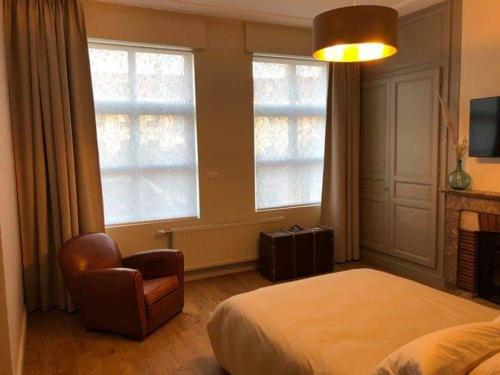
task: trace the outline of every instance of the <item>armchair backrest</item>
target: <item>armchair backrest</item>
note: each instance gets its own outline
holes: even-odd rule
[[[90,233],[81,235],[67,241],[63,245],[58,255],[59,264],[64,277],[67,284],[69,284],[82,273],[86,271],[96,270],[110,268],[121,267],[121,255],[118,247],[115,241],[110,238],[107,234],[101,233]]]

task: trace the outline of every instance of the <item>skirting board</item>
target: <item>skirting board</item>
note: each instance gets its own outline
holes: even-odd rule
[[[446,290],[444,277],[420,269],[405,262],[377,252],[375,251],[363,248],[361,252],[361,260],[366,263],[394,274],[417,281],[432,287],[443,290]]]
[[[256,261],[247,262],[234,264],[217,267],[188,271],[185,274],[185,280],[187,281],[207,278],[224,275],[248,271],[257,269],[258,262]]]
[[[25,305],[24,308],[21,326],[21,333],[19,343],[17,360],[16,369],[16,375],[21,375],[23,374],[24,366],[24,361],[26,341],[27,329],[27,310]]]

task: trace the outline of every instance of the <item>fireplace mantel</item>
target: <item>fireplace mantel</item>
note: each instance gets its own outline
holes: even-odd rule
[[[452,195],[460,197],[475,198],[484,199],[489,200],[500,201],[500,192],[492,192],[476,190],[461,190],[443,189],[439,190],[444,193],[448,196]]]
[[[446,198],[445,231],[445,251],[444,260],[445,280],[447,287],[453,290],[457,288],[457,270],[458,248],[460,225],[461,211],[469,211],[486,214],[500,215],[500,193],[474,190],[463,190],[463,191],[447,189],[441,189],[440,191],[445,194]]]

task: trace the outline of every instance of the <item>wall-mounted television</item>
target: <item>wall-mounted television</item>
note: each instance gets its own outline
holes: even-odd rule
[[[500,157],[500,97],[491,97],[489,98],[472,99],[470,103],[470,119],[469,142],[469,155],[475,157]]]

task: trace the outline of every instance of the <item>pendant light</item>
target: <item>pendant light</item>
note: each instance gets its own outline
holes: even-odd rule
[[[315,17],[313,23],[313,57],[319,60],[337,62],[357,62],[381,59],[394,55],[397,51],[397,42],[398,12],[392,8],[383,6],[363,5],[356,5],[335,9],[325,12]]]

